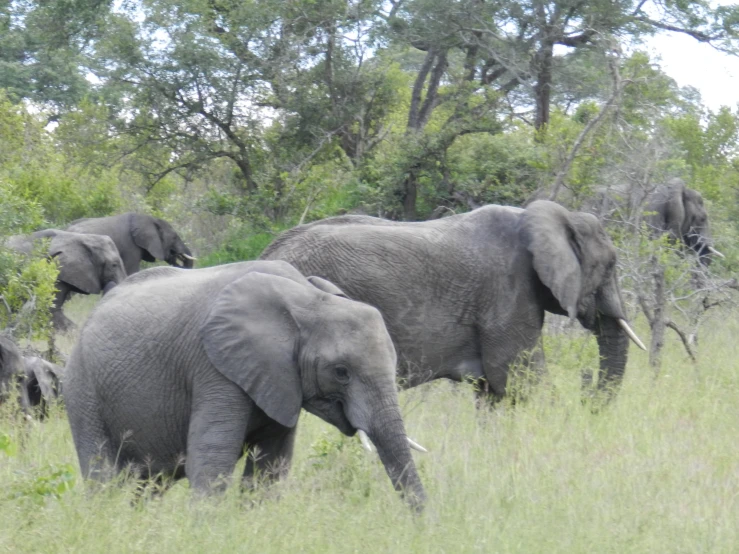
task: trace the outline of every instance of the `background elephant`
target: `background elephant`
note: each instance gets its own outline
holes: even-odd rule
[[[86,324],[66,367],[65,401],[83,475],[98,479],[108,478],[105,462],[117,470],[132,463],[145,475],[187,476],[194,490],[207,491],[219,476],[230,476],[246,445],[260,449],[259,458],[248,457],[244,476],[278,477],[286,472],[292,454],[295,431],[301,406],[350,435],[358,432],[371,438],[395,487],[410,493],[411,503],[423,502],[424,491],[414,465],[398,404],[394,375],[396,355],[381,316],[375,308],[345,298],[336,287],[320,279],[308,280],[285,262],[246,262],[190,271],[171,268],[153,268],[129,278],[102,301]]]
[[[45,414],[48,403],[57,398],[61,392],[61,380],[64,372],[60,367],[36,356],[23,356],[17,346],[12,339],[6,336],[0,336],[0,404],[6,400],[12,393],[13,389],[17,387],[20,393],[20,402],[22,409],[29,414],[35,406],[40,406],[42,415]]]
[[[24,361],[21,353],[14,341],[10,338],[0,334],[0,404],[6,401],[12,393],[18,381],[18,377],[25,374],[25,370]]]
[[[712,255],[723,257],[721,253],[714,248],[708,217],[701,194],[697,191],[687,187],[682,179],[674,178],[664,185],[660,185],[650,190],[634,186],[630,187],[622,186],[598,189],[591,204],[586,203],[592,212],[601,218],[616,219],[638,224],[643,215],[643,219],[657,234],[668,233],[677,241],[682,243],[696,253],[703,265],[709,265]]]
[[[190,250],[167,221],[148,215],[131,212],[107,217],[75,220],[66,230],[75,232],[107,235],[113,240],[123,261],[126,273],[130,275],[139,272],[141,260],[152,262],[162,260],[173,266],[188,268],[192,268],[195,260]]]
[[[485,378],[490,392],[498,399],[505,394],[509,367],[525,352],[534,347],[541,333],[545,310],[579,319],[582,325],[596,333],[601,355],[600,388],[621,383],[627,356],[628,330],[616,274],[616,253],[606,233],[593,215],[568,211],[554,202],[536,201],[525,209],[490,205],[466,213],[432,221],[412,223],[392,222],[368,216],[341,216],[299,226],[282,234],[263,252],[262,259],[288,261],[304,273],[318,275],[335,283],[351,297],[375,306],[382,313],[401,360],[401,376],[406,386],[415,386],[430,379],[447,378],[455,380]]]
[[[33,250],[35,242],[44,239],[50,239],[47,256],[58,259],[60,270],[56,283],[57,292],[52,309],[52,320],[56,329],[65,330],[74,325],[63,315],[62,306],[71,293],[92,294],[105,293],[126,278],[125,270],[117,249],[111,238],[103,235],[85,234],[49,229],[27,235],[11,236],[7,242],[8,247],[29,255]]]

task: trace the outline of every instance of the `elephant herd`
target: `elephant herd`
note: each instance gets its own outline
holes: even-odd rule
[[[10,240],[8,245],[27,252],[35,238],[51,238],[48,255],[61,259],[55,320],[64,324],[61,306],[69,293],[107,293],[81,331],[62,378],[65,403],[83,475],[104,481],[128,466],[142,477],[186,477],[199,493],[222,488],[245,449],[257,449],[261,455],[247,458],[243,479],[278,479],[288,471],[301,407],[351,436],[357,433],[368,450],[373,443],[392,483],[418,509],[426,498],[410,450],[425,450],[407,435],[398,404],[396,383],[408,388],[439,378],[477,381],[479,394],[497,400],[506,395],[510,372],[534,359],[546,312],[575,318],[598,338],[601,372],[597,387],[605,393],[616,391],[624,375],[629,339],[645,348],[628,324],[616,271],[617,254],[597,216],[571,211],[553,202],[539,199],[522,208],[488,205],[466,213],[426,222],[396,222],[368,216],[338,216],[295,227],[281,234],[257,260],[192,270],[194,256],[167,222],[136,213],[74,222],[66,231],[44,231]],[[659,232],[669,233],[695,251],[704,263],[719,253],[713,247],[700,194],[673,181],[653,196],[649,223]],[[138,273],[140,261],[164,260],[174,267],[156,267]],[[36,376],[39,391],[51,381]],[[9,356],[0,349],[4,367]]]

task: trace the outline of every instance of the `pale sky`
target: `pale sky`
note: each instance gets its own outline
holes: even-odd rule
[[[653,58],[660,57],[662,70],[673,78],[681,86],[692,86],[699,90],[704,104],[714,112],[723,104],[735,110],[739,101],[739,58],[722,53],[684,34],[663,32],[647,41],[645,46]],[[713,0],[712,5],[725,5],[734,3],[738,0]]]
[[[687,36],[671,33],[654,37],[647,42],[646,47],[654,60],[658,55],[661,59],[660,65],[663,71],[672,77],[681,86],[692,86],[699,90],[704,104],[714,112],[724,104],[735,110],[739,101],[739,58],[719,52],[709,46]]]

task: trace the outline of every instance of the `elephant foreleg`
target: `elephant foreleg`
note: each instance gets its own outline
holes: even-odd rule
[[[510,393],[514,392],[514,399],[524,390],[529,390],[532,384],[538,382],[544,367],[544,358],[540,340],[540,335],[532,333],[530,328],[522,326],[519,332],[512,326],[503,331],[487,333],[481,337],[484,381],[478,389],[478,398],[483,397],[495,404]]]
[[[248,488],[254,488],[258,482],[270,482],[284,478],[289,470],[292,457],[297,427],[289,428],[274,423],[247,437],[249,448],[243,478],[243,487]]]
[[[241,457],[249,416],[252,411],[253,404],[240,389],[235,387],[227,391],[221,390],[204,398],[193,400],[193,406],[188,433],[185,472],[193,489],[201,493],[220,492],[224,491],[232,475],[237,461]]]

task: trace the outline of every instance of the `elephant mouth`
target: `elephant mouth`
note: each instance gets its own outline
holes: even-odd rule
[[[313,414],[339,429],[344,434],[348,436],[352,436],[358,431],[350,422],[346,415],[343,400],[336,398],[313,398],[305,401],[303,406],[308,412]]]
[[[181,252],[179,253],[173,253],[167,260],[168,264],[179,268],[188,269],[192,268],[197,258],[190,255],[186,253]]]

